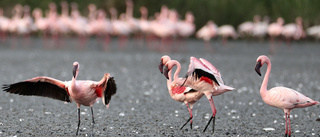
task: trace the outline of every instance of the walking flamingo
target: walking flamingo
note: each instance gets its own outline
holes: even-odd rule
[[[286,123],[285,137],[287,136],[291,137],[290,113],[292,109],[297,108],[301,108],[319,104],[319,102],[315,101],[296,91],[292,89],[285,87],[276,87],[272,88],[268,91],[267,88],[269,77],[271,70],[271,63],[268,57],[264,55],[262,55],[257,58],[257,63],[255,67],[255,71],[261,76],[260,68],[264,65],[262,64],[267,64],[267,69],[260,89],[260,93],[262,98],[265,103],[271,106],[283,109],[285,114],[285,125]]]
[[[217,69],[208,61],[202,58],[198,59],[194,57],[190,57],[190,63],[189,68],[187,74],[185,78],[186,78],[183,84],[181,85],[185,85],[203,93],[207,98],[209,100],[213,115],[212,116],[206,126],[203,132],[206,130],[212,119],[213,121],[213,132],[214,130],[215,116],[217,112],[213,101],[212,96],[215,96],[220,95],[228,91],[230,91],[234,90],[234,88],[229,86],[224,85],[221,75],[218,69]]]
[[[203,95],[203,93],[196,91],[189,87],[183,86],[180,83],[184,80],[180,78],[178,78],[179,73],[181,69],[181,66],[179,62],[175,60],[171,60],[170,57],[165,55],[161,59],[161,63],[160,61],[159,68],[160,72],[164,74],[167,78],[167,85],[169,93],[172,98],[173,99],[180,102],[184,102],[186,105],[188,109],[190,116],[190,117],[187,121],[180,129],[182,129],[190,120],[190,127],[192,130],[192,117],[193,119],[192,111],[194,103],[200,99]],[[174,66],[177,66],[177,68],[174,74],[174,79],[172,79],[171,70]],[[165,68],[163,71],[163,67],[165,66]],[[179,81],[181,82],[176,82]]]
[[[31,95],[47,97],[63,101],[70,102],[73,100],[77,103],[78,113],[78,125],[76,135],[78,135],[79,128],[80,124],[80,106],[82,105],[91,107],[92,119],[92,133],[93,135],[94,118],[92,105],[96,102],[97,98],[102,98],[104,104],[108,109],[112,94],[113,96],[116,92],[116,85],[114,80],[109,73],[105,73],[102,79],[98,82],[89,80],[76,80],[79,70],[80,66],[78,62],[73,62],[73,76],[71,81],[64,82],[56,79],[44,76],[37,77],[24,81],[12,84],[3,85],[3,90],[10,93],[29,96]]]

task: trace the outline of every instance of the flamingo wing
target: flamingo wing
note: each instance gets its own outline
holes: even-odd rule
[[[115,81],[113,77],[112,76],[111,78],[109,73],[105,73],[104,77],[97,83],[92,86],[94,88],[97,95],[97,96],[102,98],[104,105],[108,105],[111,99],[111,96],[115,94],[116,94],[117,87]]]
[[[3,87],[2,87],[4,91],[9,92],[15,94],[30,96],[34,95],[35,96],[40,96],[47,97],[63,101],[70,102],[71,102],[67,88],[64,82],[52,78],[46,77],[35,77],[35,78],[27,80],[22,82],[18,82],[13,84],[4,84]]]
[[[214,74],[214,72],[218,72],[219,74],[219,71],[213,71],[207,66],[199,60],[198,59],[194,57],[190,57],[190,63],[188,71],[188,74],[186,75],[193,75],[200,79],[201,78],[207,78],[214,81],[216,84],[220,86],[220,85]],[[215,70],[217,70],[216,68]]]
[[[111,96],[115,94],[116,94],[117,87],[115,81],[113,77],[110,77],[107,82],[107,86],[104,92],[104,99],[103,103],[106,105],[109,104],[110,100],[111,100]]]

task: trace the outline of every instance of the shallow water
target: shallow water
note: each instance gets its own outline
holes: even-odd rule
[[[110,108],[106,110],[101,101],[97,102],[94,106],[94,113],[96,122],[94,132],[96,136],[168,136],[205,136],[209,135],[220,136],[283,136],[285,128],[283,110],[265,105],[261,98],[259,90],[263,77],[258,76],[254,70],[257,57],[262,54],[268,55],[272,63],[272,69],[268,88],[275,86],[285,86],[296,90],[316,100],[320,101],[320,69],[320,49],[319,42],[293,42],[289,49],[283,42],[278,43],[275,54],[269,55],[269,43],[254,41],[230,41],[225,47],[217,40],[211,42],[212,51],[207,50],[202,41],[194,40],[183,41],[179,43],[172,43],[170,48],[180,46],[176,51],[165,50],[160,53],[156,48],[157,43],[153,43],[152,47],[148,49],[145,45],[140,47],[141,41],[132,40],[128,41],[128,45],[121,50],[117,47],[118,43],[114,38],[106,52],[103,47],[102,43],[93,39],[88,40],[85,47],[80,49],[78,40],[73,38],[63,39],[58,49],[49,44],[49,47],[43,47],[43,40],[36,38],[32,38],[27,45],[23,45],[27,42],[20,39],[11,39],[1,43],[0,50],[0,80],[0,84],[12,83],[43,75],[62,80],[71,80],[72,74],[72,63],[77,60],[81,65],[78,79],[100,80],[106,71],[114,76],[118,87],[117,94],[111,98]],[[39,97],[27,97],[0,92],[0,136],[75,136],[77,125],[77,108],[74,102],[70,104],[51,99]],[[218,68],[223,77],[225,84],[234,87],[235,91],[228,92],[222,95],[213,97],[217,110],[215,132],[211,133],[211,124],[206,132],[201,133],[212,114],[208,100],[204,97],[194,105],[193,130],[187,125],[180,131],[182,124],[190,117],[187,108],[183,103],[174,101],[170,96],[167,89],[165,77],[159,73],[157,66],[161,57],[165,53],[182,64],[182,76],[186,73],[190,56],[205,58]],[[313,106],[308,108],[294,109],[291,114],[292,135],[297,136],[318,136],[320,124],[316,119],[320,117],[319,106]],[[90,108],[81,106],[81,125],[80,136],[91,135],[91,115]],[[263,75],[267,67],[264,66],[261,71]]]

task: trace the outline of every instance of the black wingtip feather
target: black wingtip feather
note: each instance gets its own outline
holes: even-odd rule
[[[113,77],[110,77],[108,81],[107,82],[107,86],[105,92],[104,91],[105,95],[104,94],[105,98],[105,103],[106,105],[109,104],[110,100],[111,100],[111,96],[115,94],[116,94],[117,88],[115,81]]]
[[[58,86],[51,83],[38,81],[39,82],[35,82],[23,81],[25,82],[20,82],[12,84],[2,84],[4,85],[2,87],[3,91],[8,92],[14,94],[22,95],[27,96],[38,96],[47,97],[63,101],[70,102],[71,102],[67,91],[64,89]]]
[[[198,78],[201,78],[203,76],[207,77],[214,81],[218,86],[220,86],[219,82],[217,80],[214,75],[200,69],[195,69],[195,70],[192,75],[194,75]]]

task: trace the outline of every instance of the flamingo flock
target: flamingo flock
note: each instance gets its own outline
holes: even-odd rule
[[[212,115],[205,127],[203,131],[204,133],[212,121],[212,132],[214,133],[217,110],[213,100],[213,96],[221,95],[229,91],[236,90],[233,87],[225,85],[220,72],[215,66],[205,59],[191,56],[189,65],[185,77],[179,77],[182,66],[177,60],[172,60],[167,54],[161,57],[158,67],[159,71],[164,75],[167,80],[167,86],[170,96],[175,100],[179,102],[183,102],[187,107],[190,116],[188,120],[182,125],[180,129],[184,128],[186,124],[190,123],[190,127],[192,130],[193,116],[193,112],[192,114],[194,104],[204,96],[207,98],[211,107]],[[103,103],[108,109],[111,98],[117,92],[117,85],[109,73],[105,73],[100,81],[84,80],[77,80],[80,66],[78,62],[74,62],[72,72],[73,75],[71,81],[66,81],[64,82],[50,77],[44,76],[35,77],[27,80],[11,84],[4,84],[2,88],[4,92],[26,96],[38,96],[47,97],[71,103],[73,101],[77,104],[78,112],[78,121],[76,135],[79,133],[80,121],[80,105],[91,107],[92,119],[92,135],[94,135],[93,129],[95,124],[92,105],[100,98],[102,98]],[[290,137],[291,135],[290,112],[295,108],[302,108],[320,104],[317,102],[299,92],[286,87],[275,87],[268,90],[267,87],[269,78],[271,71],[271,61],[267,56],[261,55],[256,59],[255,71],[261,76],[260,68],[266,63],[267,69],[263,81],[261,85],[260,92],[262,99],[265,103],[271,106],[283,109],[285,114],[285,136]],[[172,78],[172,73],[175,66],[176,68]]]
[[[297,17],[294,23],[289,23],[284,25],[285,22],[283,18],[279,17],[276,22],[270,24],[270,20],[267,16],[262,19],[259,15],[255,15],[252,21],[246,21],[238,25],[236,30],[232,25],[222,24],[218,26],[212,19],[208,23],[196,30],[195,21],[196,18],[190,10],[185,13],[184,19],[179,17],[183,17],[174,9],[169,9],[167,6],[163,5],[160,10],[153,15],[149,15],[147,7],[139,7],[141,18],[133,16],[134,3],[130,0],[126,0],[126,11],[123,13],[118,13],[117,9],[112,7],[107,11],[102,9],[98,9],[96,5],[92,4],[87,5],[88,15],[84,15],[79,11],[77,3],[73,2],[70,4],[64,1],[60,2],[61,12],[58,11],[58,5],[52,1],[48,6],[47,13],[38,8],[31,9],[27,4],[23,6],[19,4],[15,5],[12,11],[13,13],[11,17],[6,17],[2,8],[0,8],[0,38],[5,39],[7,35],[16,36],[22,36],[26,37],[38,34],[46,38],[50,36],[55,40],[65,36],[78,36],[81,43],[85,43],[86,39],[91,36],[96,36],[103,39],[108,46],[110,40],[110,36],[117,36],[121,47],[125,46],[129,36],[141,35],[146,38],[149,43],[155,38],[161,40],[161,45],[169,45],[173,39],[185,39],[194,36],[199,39],[203,39],[206,43],[217,36],[221,38],[223,45],[227,45],[228,38],[233,38],[233,39],[250,37],[262,39],[268,36],[272,43],[275,38],[285,38],[289,44],[291,40],[298,40],[306,38],[308,36],[318,39],[320,34],[319,27],[315,26],[304,29],[302,17]]]
[[[220,72],[208,61],[202,58],[198,59],[194,57],[190,57],[190,62],[188,70],[186,76],[182,78],[179,78],[179,74],[181,69],[181,66],[179,62],[171,59],[168,55],[162,56],[160,61],[159,68],[160,72],[167,78],[167,85],[170,96],[175,100],[181,102],[185,103],[189,111],[190,117],[187,121],[180,129],[182,129],[189,121],[191,130],[192,128],[192,119],[193,117],[192,112],[193,106],[204,94],[210,102],[211,109],[213,114],[203,131],[204,133],[212,120],[213,120],[213,133],[214,131],[214,127],[216,111],[212,96],[220,95],[228,91],[234,90],[234,88],[229,86],[224,85]],[[255,71],[261,76],[260,68],[265,64],[267,64],[267,71],[265,75],[260,89],[260,93],[263,101],[267,104],[271,106],[283,109],[285,114],[285,137],[290,137],[291,135],[290,113],[292,109],[297,108],[302,108],[320,104],[319,102],[313,100],[299,92],[289,88],[285,87],[275,87],[267,91],[267,86],[271,69],[271,63],[268,57],[264,55],[262,55],[257,58],[257,61]],[[174,76],[172,79],[172,70],[174,66],[178,66],[174,74]]]

